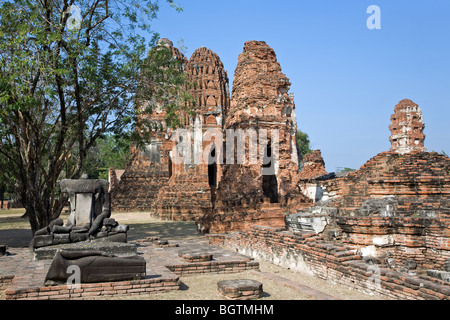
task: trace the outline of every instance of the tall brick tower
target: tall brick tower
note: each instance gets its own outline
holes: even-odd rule
[[[160,102],[156,102],[152,115],[145,115],[148,119],[151,127],[159,128],[159,130],[155,130],[151,140],[142,150],[133,146],[131,148],[131,159],[117,186],[111,191],[112,195],[112,204],[113,210],[120,211],[148,211],[152,209],[161,187],[167,183],[172,174],[172,166],[169,155],[173,147],[173,143],[170,139],[171,128],[167,128],[166,121],[166,113],[164,109],[160,107]],[[179,60],[182,66],[186,66],[187,60],[185,57],[177,48],[173,47],[173,42],[163,37],[152,50],[157,50],[161,48],[167,48],[172,52],[173,58]],[[140,108],[148,101],[142,101],[134,107]],[[136,128],[137,131],[143,128]],[[151,82],[147,84],[151,87]]]
[[[188,220],[192,221],[202,217],[214,207],[216,187],[222,175],[222,166],[218,158],[221,154],[220,149],[222,143],[224,114],[229,109],[229,80],[223,65],[218,55],[208,48],[202,47],[194,51],[184,70],[189,81],[193,85],[191,92],[195,102],[194,115],[188,119],[187,127],[183,129],[189,133],[183,137],[178,146],[187,147],[183,154],[183,161],[175,161],[174,154],[170,154],[172,165],[172,175],[166,185],[162,186],[151,210],[152,214],[166,220]]]
[[[289,93],[291,83],[282,71],[274,50],[262,41],[250,41],[245,43],[243,51],[239,57],[233,85],[230,107],[226,120],[226,129],[242,130],[248,135],[252,130],[256,132],[258,143],[258,160],[256,164],[249,161],[241,165],[227,162],[224,168],[224,179],[241,180],[243,172],[253,177],[252,181],[243,179],[241,183],[233,183],[227,187],[227,194],[231,188],[236,188],[237,193],[244,193],[260,199],[267,198],[273,203],[278,203],[293,190],[297,189],[296,182],[299,167],[295,137],[297,126],[294,99]],[[246,140],[245,145],[246,157],[250,152],[250,143]],[[231,144],[227,133],[227,149]],[[244,187],[242,192],[237,190]]]
[[[235,73],[230,104],[225,123],[225,158],[222,179],[218,186],[216,209],[199,223],[199,228],[206,232],[220,232],[243,229],[252,224],[258,224],[284,227],[283,209],[293,205],[302,205],[309,201],[301,192],[298,186],[298,172],[299,168],[295,138],[296,128],[296,117],[293,96],[289,94],[290,82],[281,69],[274,50],[262,41],[250,41],[245,43],[243,51],[239,56]]]

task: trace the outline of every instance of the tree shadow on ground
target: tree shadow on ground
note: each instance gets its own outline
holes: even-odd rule
[[[0,230],[0,244],[5,245],[10,248],[19,248],[28,247],[29,244],[32,239],[32,234],[31,229],[8,229],[6,230]]]
[[[149,237],[159,236],[161,238],[171,240],[169,239],[176,240],[200,239],[204,238],[204,235],[198,233],[194,222],[185,222],[163,221],[157,221],[155,222],[132,224],[134,223],[129,223],[130,229],[128,232],[128,240],[131,241],[139,239],[143,239]]]
[[[189,221],[163,221],[150,218],[146,218],[141,214],[122,215],[113,213],[111,217],[115,218],[121,224],[126,224],[130,226],[128,233],[128,241],[132,241],[145,238],[158,236],[163,239],[172,240],[182,240],[201,239],[205,236],[197,232],[195,222]],[[0,215],[0,244],[18,248],[23,247],[27,247],[32,238],[32,232],[27,218],[23,218],[14,211],[9,214],[5,213]],[[61,215],[62,220],[65,222],[69,215]]]

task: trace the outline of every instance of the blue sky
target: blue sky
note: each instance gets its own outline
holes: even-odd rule
[[[162,1],[158,19],[153,22],[153,29],[176,43],[183,38],[188,59],[197,47],[208,47],[219,55],[228,73],[231,91],[234,72],[245,41],[262,40],[274,49],[283,71],[292,82],[291,90],[295,95],[298,128],[309,134],[313,149],[321,149],[327,171],[331,172],[340,167],[358,168],[375,155],[390,148],[389,137],[390,116],[398,102],[405,98],[411,99],[421,107],[424,116],[426,137],[425,144],[429,151],[444,151],[450,155],[450,0],[313,0],[305,1],[229,0],[225,1],[205,0],[176,0],[183,8],[183,12],[178,13]],[[369,30],[365,24],[370,15],[366,12],[369,5],[378,5],[381,11],[381,30]]]

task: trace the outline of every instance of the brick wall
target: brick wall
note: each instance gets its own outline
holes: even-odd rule
[[[303,272],[334,283],[340,284],[365,293],[379,295],[385,298],[402,299],[450,299],[450,284],[424,275],[413,275],[396,271],[365,262],[352,248],[345,244],[337,244],[325,241],[318,235],[314,233],[293,233],[280,228],[254,226],[249,230],[231,234],[209,235],[209,240],[212,244],[224,246],[228,248],[250,256],[256,259],[264,260],[296,271]]]
[[[14,277],[15,276],[0,276],[0,291],[5,290],[9,285],[12,281]]]
[[[121,177],[120,181],[111,192],[112,209],[115,211],[152,211],[154,202],[159,192],[160,188],[168,182],[170,177],[169,166],[167,163],[161,160],[161,163],[153,163],[149,158],[142,155],[139,150],[134,149],[132,159],[129,165]],[[165,153],[169,147],[166,142],[161,153]]]
[[[450,259],[450,219],[442,218],[398,217],[337,217],[336,221],[342,232],[340,241],[354,248],[362,249],[361,248],[373,247],[378,262],[384,266],[391,266],[397,268],[402,268],[406,262],[412,260],[417,263],[418,269],[432,269],[443,270],[446,260]]]
[[[391,152],[382,152],[369,160],[358,170],[350,173],[344,177],[325,181],[321,183],[326,192],[333,194],[337,196],[330,205],[339,208],[341,215],[358,211],[366,200],[372,198],[395,197],[396,201],[394,209],[395,214],[403,216],[422,215],[445,217],[450,215],[450,158],[435,152],[414,152],[402,155]]]
[[[169,279],[149,279],[102,283],[82,284],[77,288],[71,288],[66,285],[42,287],[38,288],[17,289],[11,286],[5,291],[5,298],[8,300],[24,299],[23,300],[73,299],[89,299],[93,297],[103,296],[132,295],[146,294],[170,290],[178,290],[180,286],[179,278],[173,278]]]
[[[180,276],[183,276],[195,274],[214,273],[235,273],[242,272],[248,270],[259,270],[259,263],[254,261],[222,261],[220,262],[203,262],[184,264],[175,265],[167,266],[169,270]]]

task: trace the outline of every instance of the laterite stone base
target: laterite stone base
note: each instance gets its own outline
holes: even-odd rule
[[[255,280],[241,279],[236,280],[227,280],[221,281],[217,283],[219,293],[226,298],[232,300],[245,300],[256,299],[261,297],[263,292],[263,284]]]
[[[181,253],[180,252],[179,257],[185,261],[190,262],[201,262],[210,261],[213,259],[213,255],[211,254],[205,254],[187,253]]]

